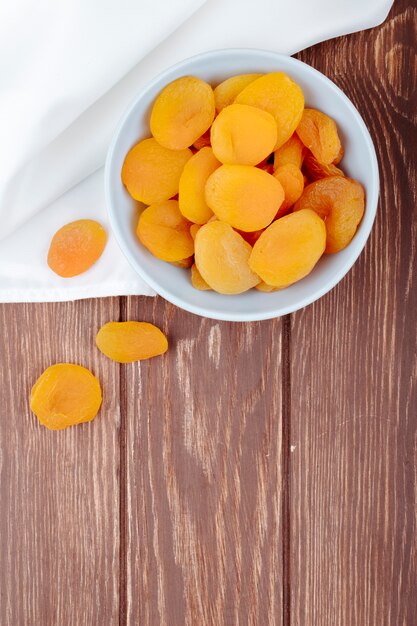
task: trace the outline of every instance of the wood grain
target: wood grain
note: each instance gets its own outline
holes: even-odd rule
[[[338,287],[317,303],[292,317],[291,353],[290,515],[291,523],[290,551],[291,625],[350,626],[412,626],[417,623],[416,463],[417,457],[417,271],[417,223],[415,218],[416,162],[416,90],[415,37],[416,11],[405,2],[397,2],[389,21],[380,28],[313,48],[299,56],[335,80],[355,103],[370,129],[379,157],[381,180],[381,199],[374,231],[359,261]]]
[[[231,324],[197,318],[161,301],[129,298],[124,317],[154,322],[168,331],[171,350],[163,357],[139,364],[124,373],[127,396],[127,623],[144,626],[264,624],[280,626],[282,622],[281,448],[281,323]]]
[[[0,442],[0,551],[1,555],[0,584],[1,593],[0,622],[1,626],[32,626],[115,625],[119,623],[119,500],[118,477],[119,442],[119,370],[94,348],[94,338],[98,327],[109,319],[118,317],[118,299],[61,304],[0,306],[0,325],[2,329],[1,365]],[[93,422],[61,431],[49,431],[40,425],[29,409],[29,396],[31,387],[44,368],[53,363],[62,361],[76,362],[90,368],[99,378],[104,389],[104,403],[99,415]]]

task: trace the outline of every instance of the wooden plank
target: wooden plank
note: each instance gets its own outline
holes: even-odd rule
[[[2,378],[0,412],[0,548],[2,559],[0,574],[0,622],[2,626],[100,624],[110,626],[118,624],[119,596],[119,491],[118,487],[119,369],[94,348],[96,328],[110,319],[118,319],[119,301],[107,299],[61,304],[29,305],[0,305],[2,343],[0,353],[0,365]],[[76,362],[91,368],[101,381],[104,395],[104,403],[99,415],[93,422],[61,431],[49,431],[40,425],[29,409],[30,388],[46,366],[61,361]]]
[[[396,2],[390,20],[378,29],[320,45],[299,55],[340,84],[362,113],[374,139],[379,157],[382,188],[379,212],[371,239],[353,270],[338,287],[320,301],[293,316],[291,344],[291,412],[290,499],[291,541],[290,548],[291,624],[330,626],[410,626],[417,623],[416,471],[417,437],[416,335],[417,317],[417,224],[415,218],[416,131],[411,122],[415,119],[415,67],[413,28],[416,13],[405,0]]]
[[[282,624],[281,449],[281,325],[279,320],[264,323],[236,324],[217,322],[188,314],[158,299],[130,298],[123,318],[151,321],[169,333],[170,347],[167,355],[124,368],[124,384],[128,394],[126,447],[127,499],[127,623],[144,626],[187,625]]]

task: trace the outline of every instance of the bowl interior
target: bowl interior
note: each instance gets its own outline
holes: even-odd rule
[[[139,93],[121,121],[109,149],[105,175],[106,199],[112,229],[123,252],[133,267],[151,287],[166,299],[189,311],[212,318],[239,321],[267,319],[292,312],[314,301],[331,289],[348,271],[359,255],[369,235],[375,216],[379,186],[377,162],[372,142],[360,115],[345,95],[325,76],[300,61],[268,51],[231,49],[205,53],[182,62],[160,75]],[[323,256],[311,274],[301,281],[282,291],[265,293],[254,290],[236,296],[227,296],[208,291],[201,292],[191,287],[189,270],[181,269],[153,257],[137,240],[135,231],[138,215],[143,208],[130,197],[121,182],[120,173],[125,156],[129,149],[140,140],[150,136],[149,125],[150,110],[156,96],[167,83],[183,75],[196,75],[214,85],[235,74],[272,71],[285,71],[302,87],[305,96],[306,106],[319,108],[336,120],[345,152],[342,167],[348,175],[359,180],[365,187],[367,200],[365,214],[357,233],[349,246],[337,254]]]

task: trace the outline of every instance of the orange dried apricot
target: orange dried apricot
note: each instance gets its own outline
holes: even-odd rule
[[[31,390],[30,403],[30,408],[37,417],[42,425],[53,430],[63,429],[70,426],[93,420],[97,414],[102,402],[102,396],[100,384],[96,377],[87,369],[79,365],[66,363],[58,363],[47,368],[38,379]]]
[[[286,214],[289,210],[302,195],[304,188],[304,177],[300,169],[296,165],[289,163],[285,165],[280,166],[274,171],[274,176],[281,184],[283,188],[285,196],[276,216],[278,218]]]
[[[274,152],[274,168],[276,169],[281,166],[291,164],[297,166],[300,170],[302,165],[304,156],[305,148],[298,136],[294,133],[283,145]]]
[[[261,229],[256,231],[248,232],[242,231],[238,229],[235,229],[252,247],[264,231],[264,229]]]
[[[309,209],[315,211],[321,218],[325,220],[327,235],[326,253],[335,253],[346,247],[352,239],[363,216],[365,208],[365,194],[362,185],[354,180],[339,176],[333,176],[318,180],[308,185],[294,207],[294,211]]]
[[[215,103],[213,89],[209,84],[199,78],[192,76],[184,76],[173,81],[164,87],[156,99],[151,112],[150,125],[151,131],[157,142],[168,149],[179,150],[189,147],[208,130],[212,123],[215,115]]]
[[[345,176],[343,171],[333,164],[334,163],[326,164],[320,163],[309,150],[305,156],[303,164],[303,168],[307,174],[308,178],[311,182],[323,178],[333,176]]]
[[[222,111],[227,106],[234,103],[236,96],[247,86],[263,74],[244,74],[233,76],[225,80],[217,86],[214,90],[215,104],[217,112]]]
[[[340,149],[339,152],[333,162],[335,165],[339,164],[342,159],[344,155],[344,149],[342,145],[340,145]]]
[[[334,120],[319,110],[306,108],[296,129],[296,133],[306,148],[308,148],[319,162],[323,164],[329,164],[335,161],[339,157],[341,149],[341,143],[339,138],[336,124]]]
[[[186,269],[190,268],[193,265],[194,261],[194,257],[193,255],[191,256],[186,258],[179,261],[173,262],[171,263],[174,265],[181,268]],[[191,233],[191,228],[190,231]]]
[[[189,231],[191,223],[183,217],[179,209],[178,202],[174,200],[169,200],[161,203],[155,203],[146,208],[140,215],[136,231],[138,238],[141,242],[154,256],[165,261],[173,262],[180,261],[189,257],[194,253],[194,242]]]
[[[135,145],[128,153],[123,164],[121,176],[123,183],[133,198],[146,204],[150,204],[170,199],[178,192],[180,176],[187,161],[193,156],[190,149],[178,150],[171,150],[160,145],[153,137],[142,141]]]
[[[107,239],[106,231],[97,221],[86,219],[82,219],[66,224],[56,232],[51,241],[48,253],[47,262],[50,268],[57,274],[62,277],[72,277],[81,274],[90,268],[101,256],[105,247]]]
[[[275,119],[277,126],[278,133],[275,148],[277,148],[284,144],[291,136],[300,122],[304,107],[304,96],[300,87],[286,74],[282,72],[274,72],[262,76],[251,83],[237,95],[235,102],[239,104],[244,104],[260,108],[270,113]]]
[[[180,179],[179,188],[179,207],[182,214],[191,221],[197,224],[202,224],[208,221],[213,214],[212,210],[208,207],[205,197],[205,186],[208,178],[221,164],[214,155],[211,147],[204,147],[191,157],[185,166]]]
[[[196,236],[196,235],[201,225],[197,224],[192,224],[190,227],[190,233],[193,239],[194,241]]]
[[[270,286],[283,288],[303,278],[310,273],[324,252],[326,243],[326,228],[323,220],[313,211],[307,209],[296,213],[292,213],[273,222],[264,232],[255,244],[249,260],[249,266],[265,282]]]
[[[220,293],[227,294],[237,294],[248,290],[260,282],[259,277],[249,268],[248,261],[252,248],[229,224],[219,221],[214,221],[201,227],[197,234],[195,242],[195,263],[202,277],[211,288]]]
[[[134,321],[128,321],[124,322],[108,322],[101,327],[96,336],[96,344],[101,352],[114,361],[121,363],[128,363],[149,358],[160,355],[166,352],[168,348],[168,342],[166,337],[160,329],[151,323]]]
[[[211,288],[203,278],[200,273],[195,264],[193,264],[191,268],[191,282],[194,288],[198,289],[199,290],[210,290]]]
[[[233,104],[224,108],[215,119],[211,128],[211,142],[214,153],[218,160],[225,164],[232,164],[255,165],[267,158],[274,148],[277,138],[277,128],[275,120],[271,114],[258,108],[240,104]]]
[[[278,180],[266,172],[256,167],[244,165],[223,165],[214,172],[209,178],[206,185],[206,200],[208,205],[219,219],[238,229],[246,231],[254,231],[264,228],[272,221],[284,199],[284,191]]]
[[[261,281],[257,286],[256,284],[255,289],[262,292],[268,292],[266,293],[277,291],[281,289],[282,288],[276,287],[272,287],[274,286],[269,285],[263,281]]]
[[[264,159],[261,163],[257,164],[256,167],[270,174],[273,174],[274,170],[274,166],[268,159]]]
[[[205,147],[211,147],[210,131],[210,127],[206,132],[193,143],[193,147],[197,149],[198,150],[200,150]]]

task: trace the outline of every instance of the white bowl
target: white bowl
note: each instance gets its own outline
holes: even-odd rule
[[[199,315],[221,320],[246,321],[269,319],[293,312],[315,301],[334,287],[350,269],[360,254],[370,233],[375,218],[379,188],[378,166],[373,144],[365,124],[354,106],[338,87],[321,73],[296,59],[267,51],[252,49],[227,49],[205,53],[183,61],[165,71],[140,91],[120,122],[108,151],[105,172],[105,195],[111,226],[122,251],[137,273],[159,294],[179,307]],[[209,291],[198,291],[191,286],[189,271],[156,259],[140,244],[135,234],[137,218],[140,209],[128,194],[121,181],[120,172],[126,155],[130,148],[140,140],[150,136],[149,123],[150,111],[155,98],[164,86],[180,76],[195,75],[215,85],[233,74],[280,71],[288,73],[303,89],[307,106],[322,110],[336,120],[345,152],[342,167],[349,176],[357,179],[364,185],[366,192],[366,210],[358,231],[349,246],[335,255],[325,255],[307,277],[282,291],[263,293],[254,289],[239,295],[228,296]]]

